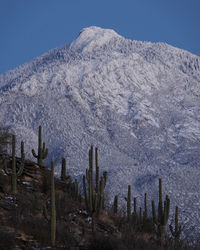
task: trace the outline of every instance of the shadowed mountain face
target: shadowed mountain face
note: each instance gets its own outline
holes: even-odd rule
[[[142,195],[148,191],[149,201],[157,195],[158,177],[163,177],[164,190],[171,196],[172,208],[177,204],[180,208],[180,214],[188,229],[195,224],[197,232],[200,221],[198,213],[200,196],[200,170],[199,166],[200,158],[200,58],[190,53],[163,43],[153,43],[127,40],[112,30],[103,29],[96,27],[90,27],[82,30],[77,39],[69,45],[54,49],[30,62],[0,76],[0,122],[6,126],[10,126],[17,135],[18,140],[24,140],[27,156],[31,157],[31,149],[37,147],[37,134],[38,126],[42,124],[43,132],[43,137],[49,149],[48,164],[53,157],[59,170],[61,157],[67,157],[69,171],[74,175],[80,176],[88,165],[88,156],[87,152],[91,144],[99,147],[99,158],[101,169],[108,169],[108,178],[110,198],[115,194],[126,192],[128,183],[132,185],[133,196],[140,196],[141,204],[143,200]]]

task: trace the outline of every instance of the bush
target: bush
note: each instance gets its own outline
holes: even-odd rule
[[[121,241],[119,239],[109,236],[110,237],[96,236],[90,241],[89,246],[89,250],[120,250],[124,249],[121,244]]]
[[[0,249],[3,250],[13,250],[15,246],[15,233],[12,229],[11,231],[10,228],[6,227],[0,227]]]

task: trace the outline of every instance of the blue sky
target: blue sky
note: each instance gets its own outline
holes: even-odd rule
[[[5,72],[33,59],[33,58],[42,54],[53,48],[58,47],[71,42],[77,37],[81,29],[93,25],[113,29],[121,35],[132,40],[137,40],[157,42],[166,42],[172,45],[189,51],[200,56],[200,0],[0,0],[0,74]]]

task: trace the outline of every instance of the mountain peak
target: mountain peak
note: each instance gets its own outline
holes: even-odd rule
[[[120,38],[121,36],[117,34],[114,30],[110,29],[105,29],[95,26],[91,26],[81,30],[77,39],[73,42],[71,44],[70,48],[73,50],[84,52],[88,52],[93,50],[95,47],[99,47],[102,46],[110,41],[111,39],[116,38]]]

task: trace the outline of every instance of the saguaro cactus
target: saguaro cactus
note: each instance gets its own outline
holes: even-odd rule
[[[127,220],[129,221],[131,217],[131,187],[132,186],[128,185],[128,194],[126,198],[125,196],[125,199],[127,203]]]
[[[32,153],[35,158],[37,158],[37,161],[38,165],[42,165],[43,164],[43,160],[47,157],[48,153],[48,148],[45,147],[45,142],[42,143],[42,128],[43,127],[39,126],[38,139],[38,154],[36,154],[34,149],[32,149]]]
[[[144,202],[144,210],[143,219],[146,220],[148,216],[147,203],[147,193],[145,193]]]
[[[77,200],[79,196],[78,182],[78,181],[76,178],[73,184],[74,184],[74,199]]]
[[[51,229],[50,237],[51,245],[54,246],[55,246],[56,238],[56,212],[55,195],[55,190],[54,173],[54,161],[51,161],[51,190],[50,197],[51,211],[50,215],[48,214],[47,207],[47,200],[46,203],[43,207],[43,214],[44,216],[50,224],[50,231]]]
[[[55,196],[55,191],[54,174],[54,161],[51,161],[51,243],[53,247],[55,245],[56,235],[56,213]]]
[[[141,206],[139,209],[139,224],[141,225],[143,221],[142,210]]]
[[[116,214],[118,213],[118,197],[117,194],[114,198],[113,209],[113,213]]]
[[[138,223],[138,219],[137,206],[137,197],[134,197],[133,202],[133,208],[132,219],[134,224],[137,224]]]
[[[95,151],[95,159],[96,173],[96,193],[98,193],[99,189],[99,171],[98,156],[98,149],[96,146]]]
[[[137,197],[134,197],[134,211],[133,212],[134,216],[137,216]]]
[[[176,247],[178,246],[181,232],[182,232],[182,228],[180,224],[179,226],[178,219],[178,206],[176,206],[175,213],[175,228],[173,229],[172,225],[169,226],[170,230],[171,233],[174,238],[175,246]]]
[[[95,148],[95,154],[96,172],[95,177],[96,175],[96,185],[94,185],[93,162],[93,147],[92,145],[89,151],[89,169],[86,169],[86,174],[83,178],[83,187],[85,199],[86,208],[88,212],[92,215],[94,212],[98,216],[101,211],[104,207],[104,191],[106,184],[107,176],[107,172],[105,171],[99,181],[99,174],[98,155],[98,150],[99,149]],[[86,181],[87,179],[87,183],[86,185]]]
[[[63,156],[62,161],[61,174],[61,179],[63,182],[66,178],[66,160]]]
[[[14,194],[17,193],[17,177],[18,177],[23,173],[24,167],[25,158],[24,149],[24,143],[25,142],[21,141],[21,162],[17,171],[16,166],[16,155],[15,157],[16,149],[16,136],[14,135],[12,135],[12,171],[9,171],[7,167],[7,162],[5,165],[5,169],[4,169],[6,174],[10,176],[11,176],[11,183],[12,191]]]
[[[166,194],[166,197],[164,202],[164,206],[163,207],[162,196],[162,181],[163,180],[159,179],[159,196],[158,211],[158,215],[156,215],[156,212],[154,200],[152,200],[152,211],[153,221],[154,223],[157,227],[157,234],[160,241],[160,244],[163,245],[165,240],[165,227],[168,221],[170,208],[170,200]]]

